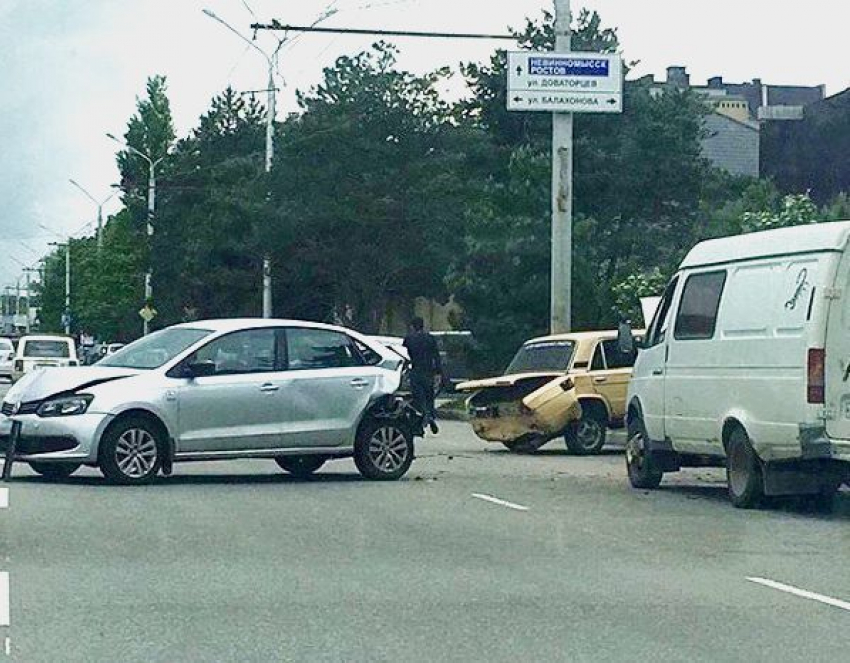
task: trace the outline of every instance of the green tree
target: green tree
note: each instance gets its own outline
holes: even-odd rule
[[[194,308],[200,317],[225,317],[258,315],[261,309],[260,295],[262,247],[258,232],[260,219],[272,215],[266,200],[267,182],[264,172],[264,108],[252,99],[246,99],[229,88],[212,100],[210,108],[188,138],[179,141],[170,157],[170,169],[162,184],[162,197],[158,207],[156,233],[153,238],[153,282],[160,325],[181,321],[184,305]]]
[[[807,224],[817,223],[823,220],[818,208],[807,194],[786,195],[782,200],[778,209],[764,209],[757,211],[747,211],[742,215],[741,224],[742,231],[746,233]]]
[[[445,296],[444,276],[451,256],[462,240],[462,205],[467,176],[477,147],[470,133],[452,123],[451,110],[440,98],[436,87],[448,73],[441,70],[421,77],[396,69],[395,49],[381,42],[367,52],[339,58],[333,67],[325,69],[323,83],[299,97],[303,112],[284,123],[272,175],[273,203],[277,213],[266,227],[267,246],[273,247],[276,307],[287,316],[338,321],[366,331],[376,331],[388,310],[403,308],[417,296],[436,297]]]

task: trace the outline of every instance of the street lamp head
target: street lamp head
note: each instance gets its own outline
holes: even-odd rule
[[[207,8],[203,8],[202,11],[207,16],[216,20],[219,20],[219,17],[211,10]]]

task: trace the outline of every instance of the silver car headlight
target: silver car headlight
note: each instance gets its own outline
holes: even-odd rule
[[[85,413],[93,399],[93,395],[84,394],[57,398],[47,400],[40,405],[36,412],[39,417],[53,417],[77,415]]]

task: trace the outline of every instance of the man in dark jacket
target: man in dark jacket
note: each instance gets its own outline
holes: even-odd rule
[[[436,422],[434,381],[436,376],[442,376],[443,372],[438,346],[434,338],[428,333],[424,331],[424,320],[420,317],[414,317],[410,324],[410,333],[404,338],[404,345],[407,350],[411,363],[410,380],[412,394],[415,407],[424,414],[424,424],[429,426],[432,433],[436,434],[439,430]]]

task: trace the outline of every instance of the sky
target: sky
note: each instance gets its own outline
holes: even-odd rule
[[[0,247],[0,288],[13,283],[49,249],[48,243],[77,232],[92,231],[97,207],[67,181],[72,177],[100,201],[111,194],[118,179],[114,153],[120,147],[106,137],[107,131],[122,136],[149,75],[165,74],[178,136],[189,133],[212,98],[229,85],[241,91],[266,88],[266,67],[261,56],[201,10],[207,8],[250,37],[250,23],[274,18],[293,25],[311,24],[331,3],[338,11],[322,24],[329,27],[355,27],[501,34],[552,7],[551,0],[205,0],[0,0]],[[760,78],[767,84],[825,85],[829,96],[850,87],[850,43],[846,38],[850,6],[835,0],[714,0],[710,2],[676,0],[572,0],[573,13],[584,7],[600,12],[604,25],[617,28],[626,61],[639,61],[632,75],[652,74],[662,80],[668,65],[686,65],[695,85],[716,74],[734,83]],[[370,37],[303,34],[285,45],[280,62],[278,117],[297,110],[294,93],[320,83],[323,67],[332,65],[337,56],[364,51],[375,39]],[[398,38],[399,66],[419,73],[466,61],[485,61],[496,47],[511,47],[509,42]],[[256,43],[265,49],[275,44],[273,34],[260,32]],[[463,93],[463,82],[458,75],[446,93],[452,97]],[[103,206],[107,213],[118,210],[117,196]]]

